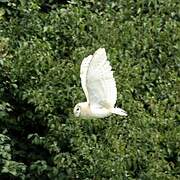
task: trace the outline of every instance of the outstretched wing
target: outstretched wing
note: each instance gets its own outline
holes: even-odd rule
[[[110,70],[112,69],[109,62],[107,59],[106,53],[104,48],[99,48],[94,54],[93,56],[88,56],[86,60],[86,61],[88,65],[86,72],[86,80],[84,84],[86,91],[85,93],[90,104],[90,106],[107,107],[109,108],[114,107],[117,97],[117,92],[115,80],[113,77],[113,72]]]
[[[91,60],[93,56],[91,55],[87,56],[89,57],[84,58],[81,64],[80,72],[81,84],[86,97],[88,104],[89,102],[89,97],[86,83],[87,77],[87,73],[89,66]]]

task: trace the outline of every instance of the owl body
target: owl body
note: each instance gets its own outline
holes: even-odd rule
[[[87,102],[78,103],[75,107],[74,109],[74,113],[76,117],[95,118],[103,118],[108,116],[112,114],[112,113],[124,116],[127,116],[127,114],[123,109],[115,107],[115,105],[117,98],[117,92],[115,80],[113,77],[113,72],[111,71],[111,67],[109,61],[107,61],[107,58],[106,53],[104,48],[100,48],[92,55],[87,56],[89,57],[84,58],[82,62],[80,71],[81,83],[83,90],[86,96]]]
[[[104,107],[100,108],[99,106],[99,108],[95,106],[90,106],[88,102],[81,102],[83,103],[79,103],[75,106],[74,111],[75,116],[79,117],[80,116],[84,118],[91,118],[89,117],[96,118],[103,118],[108,116],[112,113],[111,110],[112,109],[102,108]],[[80,114],[76,114],[78,113],[76,112],[78,108],[80,108],[79,113],[80,111]]]

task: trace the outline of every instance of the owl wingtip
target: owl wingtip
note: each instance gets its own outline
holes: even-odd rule
[[[106,51],[104,47],[100,47],[100,48],[95,51],[97,52],[101,52],[105,53]]]

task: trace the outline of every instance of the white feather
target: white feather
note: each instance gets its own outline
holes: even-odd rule
[[[89,95],[88,96],[87,98],[90,104],[90,106],[101,106],[109,108],[113,108],[116,102],[117,96],[117,91],[115,81],[113,77],[113,72],[111,71],[111,67],[109,61],[107,61],[107,58],[106,53],[104,48],[99,48],[94,54],[93,56],[88,56],[87,59],[83,60],[82,65],[84,65],[80,67],[86,67],[84,66],[85,62],[89,65],[87,69],[86,68],[86,78],[85,76],[85,72],[81,78],[81,81],[85,81],[83,80],[86,79],[86,83],[82,83],[82,84],[86,84],[86,88],[84,88],[88,91],[84,93]],[[85,70],[80,70],[82,71],[80,72],[85,71]]]
[[[113,109],[112,112],[113,113],[118,115],[127,116],[127,112],[120,108],[117,108],[117,107]]]
[[[87,99],[88,104],[89,102],[89,97],[86,83],[87,81],[87,74],[89,66],[90,63],[93,56],[91,55],[87,56],[89,57],[84,58],[81,64],[80,72],[81,84],[84,92]]]

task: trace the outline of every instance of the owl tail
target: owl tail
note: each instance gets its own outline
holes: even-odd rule
[[[127,116],[127,112],[120,108],[115,107],[112,111],[112,113],[123,116]]]

